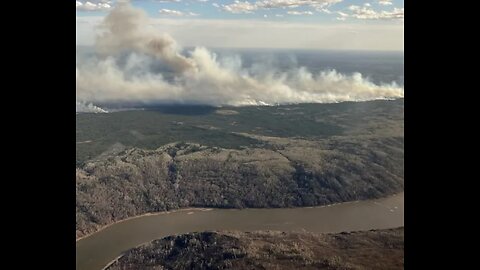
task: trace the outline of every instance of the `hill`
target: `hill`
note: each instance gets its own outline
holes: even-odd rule
[[[120,258],[108,267],[107,270],[148,269],[278,269],[326,269],[330,270],[379,269],[404,269],[404,228],[384,230],[376,230],[361,232],[349,232],[334,234],[315,234],[309,233],[264,231],[252,232],[205,232],[171,236],[157,240],[128,251]]]
[[[91,233],[108,224],[137,215],[186,207],[222,207],[226,208],[310,206],[382,197],[403,191],[404,184],[403,163],[403,100],[353,103],[325,104],[306,104],[272,107],[224,108],[212,111],[207,107],[182,108],[168,107],[161,110],[120,112],[103,115],[77,115],[77,144],[77,153],[76,204],[77,238]]]

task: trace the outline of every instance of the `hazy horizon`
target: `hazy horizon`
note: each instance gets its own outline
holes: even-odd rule
[[[147,27],[159,33],[167,33],[175,39],[179,45],[185,47],[194,46],[234,48],[284,48],[398,51],[404,51],[404,0],[308,0],[256,0],[246,1],[226,0],[222,1],[210,0],[178,0],[144,1],[140,0],[124,1],[129,2],[132,6],[143,10],[149,18]],[[77,45],[91,45],[95,43],[95,36],[103,32],[99,27],[101,22],[121,1],[91,0],[89,1],[77,1]]]

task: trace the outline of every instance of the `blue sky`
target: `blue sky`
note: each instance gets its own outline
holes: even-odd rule
[[[352,13],[352,17],[347,17],[347,19],[356,20],[365,20],[371,23],[377,23],[381,21],[389,20],[389,18],[367,18],[363,19],[355,17],[355,13],[349,7],[354,6],[363,7],[364,12],[371,11],[378,13],[384,12],[388,13],[393,12],[395,8],[403,10],[404,0],[316,0],[270,0],[248,1],[220,0],[131,0],[132,5],[144,9],[152,18],[173,17],[177,18],[193,16],[206,19],[271,19],[291,21],[312,22],[335,22],[340,17],[337,12],[342,12],[346,14]],[[93,16],[91,15],[103,16],[109,11],[103,5],[114,6],[116,1],[112,0],[94,0],[86,1],[82,0],[77,2],[77,16]],[[171,14],[158,12],[163,9],[166,9],[183,13]],[[93,4],[90,9],[84,7],[86,2]],[[241,6],[245,7],[252,6],[254,10],[249,11]],[[265,3],[270,3],[269,7],[262,7]],[[100,4],[97,8],[93,6]],[[297,12],[305,14],[294,14]],[[238,6],[235,2],[239,2]]]
[[[210,27],[217,31],[216,36],[227,35],[234,35],[239,28],[250,26],[252,35],[251,45],[242,40],[238,46],[255,47],[268,47],[270,42],[273,46],[279,42],[288,47],[328,48],[337,46],[332,40],[338,40],[338,47],[348,49],[396,50],[403,50],[403,38],[404,4],[403,0],[255,0],[248,1],[220,0],[130,0],[133,6],[143,9],[158,26],[160,30],[172,32],[173,37],[179,36],[181,42],[185,45],[197,45],[206,43],[212,47],[212,38],[207,36],[214,34],[206,32],[195,40],[191,37],[196,34],[194,27]],[[77,4],[77,22],[90,21],[90,29],[85,25],[77,26],[77,44],[92,43],[95,30],[92,25],[98,22],[97,18],[103,18],[115,5],[117,1],[105,0],[79,0]],[[295,38],[305,39],[292,44],[288,39],[292,37],[288,33],[298,31],[308,36]],[[258,31],[262,31],[274,37],[269,40],[263,40]],[[285,30],[285,43],[281,39],[280,26]],[[182,29],[177,24],[182,21],[190,23],[184,25]],[[217,25],[213,26],[216,22],[223,25],[221,31]],[[315,38],[322,33],[324,38]],[[190,29],[192,35],[184,33]],[[223,42],[218,38],[215,44]],[[244,25],[234,26],[233,22]],[[256,41],[252,38],[261,39]],[[352,42],[348,42],[350,37]]]

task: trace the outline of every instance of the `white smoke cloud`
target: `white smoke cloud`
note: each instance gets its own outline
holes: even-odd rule
[[[94,105],[91,103],[80,102],[76,102],[76,112],[79,113],[107,113],[109,112],[99,107]]]
[[[376,85],[358,73],[351,75],[344,75],[333,70],[329,70],[313,74],[303,67],[293,68],[287,71],[280,71],[266,64],[258,63],[247,69],[242,67],[241,57],[220,58],[205,48],[195,48],[186,55],[180,54],[178,46],[170,36],[157,34],[148,28],[148,18],[144,12],[125,4],[116,6],[106,18],[103,24],[105,31],[97,40],[96,44],[100,56],[86,58],[77,56],[77,99],[86,102],[97,103],[124,102],[145,102],[149,103],[166,102],[200,103],[214,105],[256,105],[285,103],[314,102],[323,103],[328,102],[355,101],[403,97],[405,90],[394,83],[382,85]]]

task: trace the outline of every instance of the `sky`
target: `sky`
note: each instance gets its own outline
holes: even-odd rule
[[[133,6],[143,9],[150,18],[150,27],[160,32],[169,34],[182,46],[198,46],[232,48],[264,48],[309,49],[362,50],[403,51],[404,29],[404,0],[255,0],[249,1],[221,0],[130,0]],[[96,37],[101,31],[97,26],[109,12],[120,0],[95,0],[85,1],[76,1],[77,45],[93,45]]]

